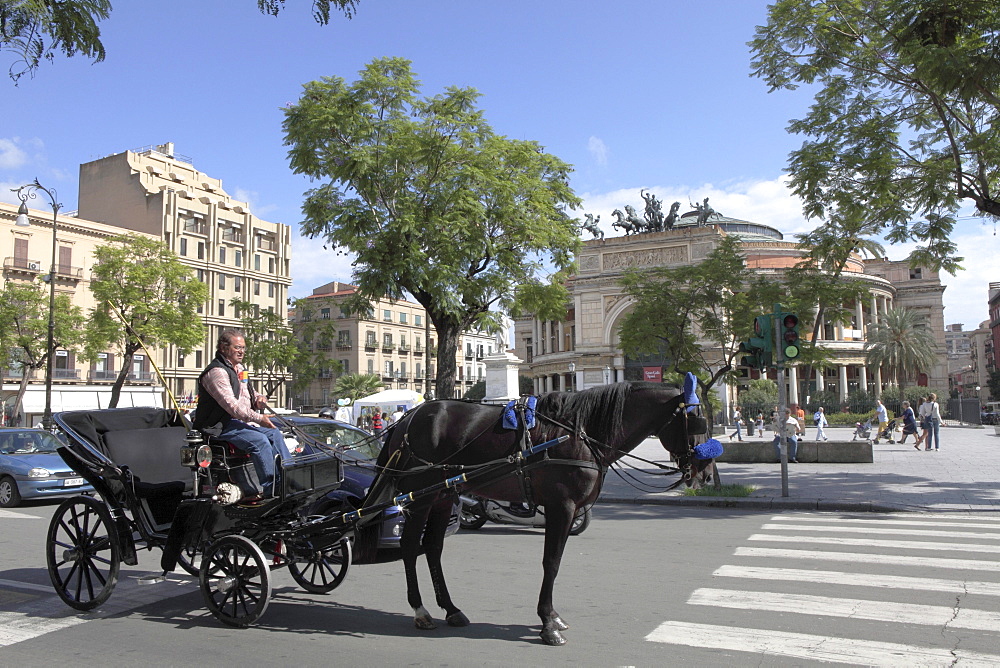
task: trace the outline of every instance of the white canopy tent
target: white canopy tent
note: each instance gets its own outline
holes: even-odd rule
[[[363,408],[369,408],[378,407],[379,411],[390,414],[396,410],[397,406],[403,406],[404,412],[423,402],[423,396],[414,390],[395,389],[397,390],[386,390],[355,401],[353,405],[352,419],[356,422],[361,413]]]

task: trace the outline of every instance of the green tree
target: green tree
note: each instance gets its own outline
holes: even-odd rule
[[[290,376],[306,382],[315,375],[317,362],[314,355],[297,341],[286,320],[270,309],[260,310],[259,305],[233,297],[229,302],[240,319],[247,347],[244,362],[260,383],[259,390],[269,396],[273,395]],[[296,387],[296,383],[292,381],[291,386]]]
[[[0,50],[13,53],[16,61],[9,67],[9,76],[16,82],[24,74],[33,74],[42,60],[52,61],[59,50],[67,56],[71,57],[79,53],[98,62],[102,61],[106,54],[101,40],[98,22],[108,18],[111,10],[110,0],[4,0],[0,5]]]
[[[353,401],[366,397],[384,390],[384,386],[378,375],[374,374],[362,374],[352,373],[343,375],[337,378],[333,392],[339,397],[344,398],[349,398]]]
[[[193,272],[172,253],[163,242],[135,234],[126,234],[112,238],[109,243],[94,249],[95,260],[90,287],[96,301],[87,330],[87,357],[92,357],[111,346],[115,347],[121,356],[121,369],[113,385],[109,407],[117,407],[121,389],[131,371],[134,354],[144,345],[151,348],[173,345],[185,354],[204,343],[204,327],[196,309],[208,298],[208,286],[194,279]]]
[[[360,288],[352,306],[360,311],[379,298],[402,298],[406,292],[425,309],[437,332],[439,360],[454,360],[460,333],[471,326],[488,332],[501,325],[500,314],[532,311],[544,318],[564,318],[567,292],[563,281],[569,274],[579,242],[574,222],[563,209],[580,203],[568,185],[569,166],[543,150],[536,142],[515,140],[495,134],[475,105],[478,95],[473,89],[453,87],[432,98],[419,98],[419,85],[406,59],[386,58],[372,61],[352,85],[335,76],[308,83],[298,103],[285,109],[284,130],[292,170],[322,183],[306,193],[302,233],[357,256],[352,282]],[[436,392],[439,398],[453,397],[456,365],[442,363],[437,365]]]
[[[1000,397],[1000,371],[989,371],[989,376],[987,381],[987,385],[989,390],[989,395],[992,401],[997,401]]]
[[[1000,216],[997,191],[1000,168],[1000,60],[997,56],[1000,36],[1000,4],[994,2],[942,0],[779,0],[770,6],[767,25],[758,27],[751,45],[753,73],[764,80],[772,91],[806,84],[816,89],[814,103],[805,118],[791,121],[789,130],[807,137],[801,148],[790,154],[791,188],[803,199],[806,216],[814,218],[844,217],[875,220],[891,242],[920,241],[911,258],[917,264],[940,267],[952,272],[960,268],[950,236],[955,222],[954,214],[964,199],[971,202],[982,215]]]
[[[328,25],[333,8],[342,11],[347,18],[352,18],[359,0],[311,0],[312,13],[315,20],[321,25]],[[258,7],[261,12],[276,17],[284,7],[286,0],[258,0]]]
[[[21,379],[13,406],[14,416],[19,412],[28,381],[33,372],[46,367],[48,360],[47,342],[48,338],[49,293],[47,288],[37,283],[21,283],[9,281],[0,294],[0,360],[4,369],[13,368],[21,370]],[[53,317],[53,341],[54,349],[76,350],[82,342],[84,318],[81,308],[73,305],[67,295],[56,295]]]
[[[870,366],[882,366],[896,381],[900,389],[900,395],[904,397],[906,381],[922,369],[926,369],[933,365],[937,358],[933,335],[920,321],[916,313],[909,309],[899,307],[887,311],[870,331],[865,345],[866,355],[866,363]]]
[[[622,282],[625,294],[635,301],[634,309],[621,320],[619,333],[622,349],[626,354],[635,355],[660,351],[670,360],[671,370],[678,373],[693,372],[697,377],[703,400],[708,401],[711,388],[722,378],[734,383],[737,377],[733,369],[740,342],[751,337],[754,318],[763,312],[761,297],[766,286],[747,268],[736,237],[726,236],[704,260],[694,265],[679,267],[660,267],[643,271],[632,270],[625,273]]]

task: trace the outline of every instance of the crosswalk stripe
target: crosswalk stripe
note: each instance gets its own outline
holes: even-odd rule
[[[930,648],[894,643],[848,639],[825,636],[682,622],[666,621],[645,637],[647,641],[701,648],[708,648],[822,662],[873,666],[890,668],[903,665],[913,668],[954,666],[973,668],[984,667],[995,668],[1000,662],[1000,656],[943,648]]]
[[[43,519],[37,516],[19,512],[1,509],[0,510],[0,519]]]
[[[1000,596],[1000,583],[990,582],[917,577],[834,571],[823,571],[766,567],[753,567],[725,565],[715,570],[712,576],[745,579],[756,579],[843,585],[877,588],[904,589],[926,591],[938,591],[959,594],[973,593],[988,596]]]
[[[805,536],[788,536],[768,534],[753,534],[747,539],[752,541],[808,543],[813,544],[822,544],[860,546],[938,551],[973,552],[1000,553],[1000,544],[994,545],[967,543],[952,543],[921,541],[906,541],[837,537]]]
[[[925,556],[886,555],[846,552],[821,552],[802,550],[748,547],[737,547],[734,556],[741,556],[840,561],[871,564],[909,565],[936,568],[976,570],[1000,572],[1000,562],[983,560],[962,560]]]
[[[1000,632],[1000,613],[993,611],[919,604],[902,603],[886,601],[828,597],[822,596],[754,591],[740,591],[702,588],[695,591],[688,600],[688,604],[751,610],[763,610],[808,615],[884,621],[913,625],[928,625],[994,632]]]
[[[935,526],[971,528],[1000,529],[1000,517],[979,516],[972,518],[965,516],[950,516],[934,514],[933,518],[921,519],[896,519],[857,517],[846,517],[823,515],[797,514],[793,516],[787,515],[778,515],[771,517],[769,521],[790,522],[799,522],[806,521],[822,523],[834,523],[838,524],[853,523],[870,525]]]
[[[169,576],[166,581],[155,585],[139,585],[136,577],[144,573],[131,572],[119,581],[110,599],[95,611],[84,613],[73,610],[56,597],[55,592],[49,587],[50,596],[42,596],[31,602],[19,606],[16,611],[0,612],[0,648],[41,636],[51,632],[129,611],[148,604],[195,591],[196,584],[192,579],[178,576]]]
[[[987,539],[1000,539],[1000,532],[995,533],[953,531],[884,528],[871,525],[861,527],[845,526],[822,526],[779,524],[764,524],[762,530],[802,531],[811,532],[862,533],[876,532],[881,535],[903,535]]]

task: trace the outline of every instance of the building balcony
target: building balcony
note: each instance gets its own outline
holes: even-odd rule
[[[335,347],[339,350],[349,350],[353,349],[353,343],[349,340],[338,340]]]
[[[465,360],[470,360],[474,359],[474,355],[472,351],[466,351],[465,356]]]
[[[404,344],[400,343],[398,347],[398,350],[400,354],[409,354],[409,353],[411,349],[409,345],[410,344]]]
[[[396,348],[396,344],[389,342],[383,342],[381,345],[382,350],[385,352],[393,352]]]
[[[52,369],[52,374],[53,380],[80,380],[80,371],[77,369],[57,369]]]
[[[117,378],[119,371],[115,370],[89,370],[87,376],[88,381],[113,381]]]
[[[47,266],[43,268],[42,261],[24,258],[10,257],[4,258],[4,271],[10,271],[23,272],[27,274],[35,275],[48,268]]]
[[[26,371],[22,368],[8,368],[4,374],[4,377],[20,380],[24,375]],[[34,380],[36,377],[36,370],[32,369],[27,371],[27,376],[29,380]]]
[[[153,378],[153,372],[141,371],[143,372],[133,372],[128,374],[127,380],[131,382],[152,382]]]
[[[366,351],[375,351],[377,347],[377,343],[374,341],[366,341],[365,343],[365,347]]]
[[[422,355],[424,352],[424,347],[419,345],[414,347],[413,352],[414,355]]]

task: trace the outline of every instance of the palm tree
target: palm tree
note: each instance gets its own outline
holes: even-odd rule
[[[923,324],[914,311],[901,307],[887,311],[870,331],[865,345],[866,355],[866,363],[871,366],[883,366],[891,376],[895,378],[900,390],[900,397],[904,397],[905,381],[921,369],[926,369],[935,363],[937,356],[933,335]]]
[[[352,401],[372,395],[384,389],[383,383],[378,375],[372,374],[346,374],[337,378],[333,392],[337,397],[344,398],[350,398]]]

